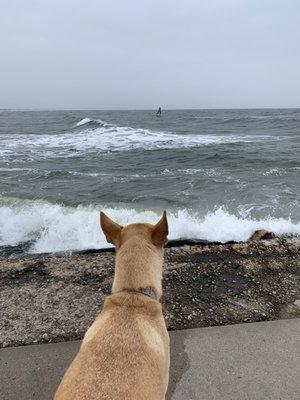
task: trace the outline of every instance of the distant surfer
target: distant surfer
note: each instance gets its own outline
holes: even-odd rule
[[[156,115],[157,117],[161,117],[161,112],[162,114],[161,107],[157,107],[159,108],[156,110]]]

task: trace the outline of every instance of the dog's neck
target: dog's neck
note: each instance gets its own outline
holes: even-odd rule
[[[116,258],[115,275],[112,289],[112,293],[123,291],[144,292],[146,288],[154,292],[158,301],[161,297],[162,293],[162,276],[163,254],[163,250],[158,248],[146,241],[132,239],[127,242],[117,251]]]
[[[158,297],[155,291],[151,288],[140,288],[138,291],[125,288],[120,292],[123,292],[135,294],[141,294],[146,296],[155,300],[158,300]]]

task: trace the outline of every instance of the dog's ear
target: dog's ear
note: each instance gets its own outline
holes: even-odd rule
[[[121,231],[123,227],[111,220],[104,212],[100,212],[100,224],[108,242],[113,244],[116,245],[120,236]]]
[[[168,224],[166,210],[165,212],[164,210],[163,215],[159,221],[154,227],[152,233],[152,239],[153,243],[157,246],[162,246],[166,244],[168,239],[167,240],[168,230]]]

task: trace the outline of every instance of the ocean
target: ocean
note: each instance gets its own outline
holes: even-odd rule
[[[161,118],[156,117],[154,111],[21,111],[0,110],[0,257],[11,257],[52,252],[67,252],[108,247],[99,227],[99,211],[104,210],[113,219],[122,224],[140,221],[155,223],[164,209],[169,213],[169,239],[202,239],[221,242],[247,240],[256,229],[265,228],[279,235],[300,235],[300,178],[300,109],[252,109],[245,110],[163,110]]]

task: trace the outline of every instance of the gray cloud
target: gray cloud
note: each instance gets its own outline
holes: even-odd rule
[[[79,109],[152,108],[159,104],[166,108],[219,108],[242,107],[300,107],[300,82],[299,78],[300,60],[300,2],[296,0],[188,0],[184,2],[148,0],[138,1],[63,0],[59,1],[0,0],[0,46],[1,64],[0,85],[0,108],[74,108]]]

